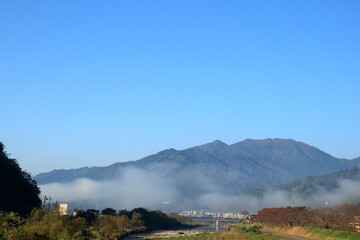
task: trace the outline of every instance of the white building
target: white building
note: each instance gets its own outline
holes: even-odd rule
[[[61,215],[68,215],[68,204],[66,203],[59,203],[59,210]]]

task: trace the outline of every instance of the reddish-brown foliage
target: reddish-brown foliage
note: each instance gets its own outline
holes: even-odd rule
[[[258,222],[272,225],[287,226],[309,226],[323,228],[327,228],[335,230],[348,231],[355,232],[356,229],[355,226],[360,224],[356,219],[355,216],[360,216],[360,205],[341,205],[343,206],[325,208],[317,210],[313,210],[308,208],[302,207],[293,207],[271,208],[266,208],[259,211],[255,219]]]
[[[293,225],[292,220],[293,222],[294,215],[295,215],[302,210],[300,208],[288,207],[283,207],[279,208],[266,208],[262,210],[258,213],[256,217],[256,221],[268,224],[279,225]]]

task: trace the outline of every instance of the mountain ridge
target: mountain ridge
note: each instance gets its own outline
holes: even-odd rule
[[[338,159],[317,148],[295,140],[274,138],[258,140],[248,139],[229,145],[219,140],[182,150],[170,148],[148,156],[135,161],[119,162],[103,167],[89,167],[67,170],[54,170],[50,172],[38,174],[34,178],[40,185],[55,182],[71,182],[78,178],[87,178],[95,180],[110,180],[121,174],[121,169],[132,168],[137,168],[145,171],[157,173],[167,181],[174,183],[182,189],[187,189],[189,194],[194,191],[206,191],[206,189],[196,189],[195,186],[200,186],[202,179],[206,179],[210,182],[214,182],[221,187],[223,192],[234,194],[246,189],[257,187],[268,187],[274,185],[283,184],[302,177],[325,174],[354,167],[360,163],[360,157],[353,160]]]
[[[349,169],[337,171],[328,174],[317,176],[308,176],[296,179],[288,183],[274,186],[269,189],[250,189],[244,192],[258,197],[263,196],[267,191],[272,190],[279,190],[284,191],[290,193],[294,193],[306,199],[312,196],[318,192],[324,192],[322,191],[330,192],[334,190],[339,187],[339,182],[342,180],[356,181],[360,181],[360,167],[354,167]]]
[[[321,189],[329,191],[336,189],[339,185],[339,180],[343,180],[360,181],[360,168],[356,167],[352,168],[338,171],[324,175],[318,176],[310,176],[298,179],[286,184],[280,185],[275,187],[275,189],[284,190],[291,192],[300,194],[304,196],[304,197],[308,197],[315,193]]]

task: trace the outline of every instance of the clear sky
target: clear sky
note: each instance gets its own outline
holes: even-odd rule
[[[132,0],[101,1],[81,0],[76,1],[0,0],[0,138],[13,158],[17,158],[22,168],[34,174],[61,168],[74,168],[86,166],[105,166],[119,161],[136,160],[167,148],[183,149],[218,139],[230,144],[249,138],[289,138],[305,142],[338,157],[351,159],[360,156],[360,0],[339,1],[323,0],[260,1]]]

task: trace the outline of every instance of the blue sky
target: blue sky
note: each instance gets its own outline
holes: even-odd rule
[[[149,0],[105,1],[31,1],[1,0],[0,5],[0,100],[2,112],[0,120],[0,139],[24,169],[34,174],[55,169],[88,166],[104,166],[119,161],[135,160],[167,148],[182,149],[219,139],[229,144],[249,138],[258,139],[279,137],[295,139],[317,147],[335,156],[350,159],[360,156],[360,1],[195,1],[178,0],[166,1]]]

